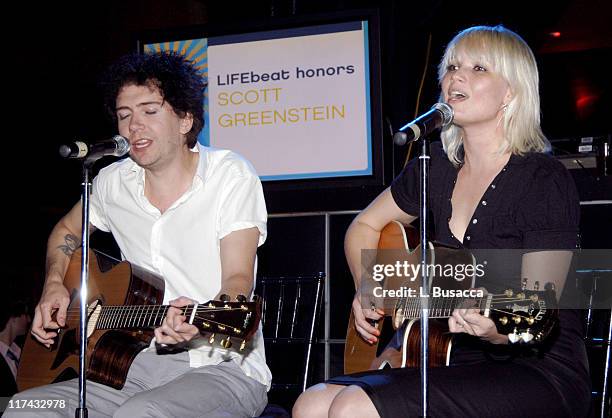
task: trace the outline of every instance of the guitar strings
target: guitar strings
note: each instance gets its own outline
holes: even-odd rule
[[[199,320],[232,329],[232,330],[236,329],[236,327],[226,323],[218,321],[213,320],[209,318],[197,315],[195,315],[194,318]],[[109,329],[118,328],[112,326],[108,327],[105,326],[98,329]],[[98,321],[96,322],[99,322],[102,318],[98,317]],[[134,325],[134,327],[139,327],[138,325]],[[125,328],[130,328],[130,326],[126,326]],[[215,332],[214,330],[210,330],[210,332]],[[223,310],[225,312],[230,310]],[[109,318],[103,318],[106,320]]]
[[[436,319],[451,317],[450,311],[456,308],[452,306],[446,306],[450,302],[459,301],[458,305],[464,301],[473,300],[478,304],[473,308],[483,310],[483,302],[486,303],[487,298],[474,299],[458,298],[448,298],[443,299],[442,306],[438,303],[433,306],[428,309],[434,313],[429,318]],[[420,315],[416,315],[420,308],[419,299],[414,299],[404,304],[404,311],[401,315],[402,320],[413,319],[418,319]],[[496,303],[524,302],[530,299],[515,297],[500,297],[500,295],[492,295],[491,302]],[[503,309],[495,308],[492,307],[488,309],[498,312],[527,319],[531,317],[514,312],[510,312]]]
[[[109,314],[111,309],[116,308],[122,308],[113,313],[121,314],[128,313],[132,314],[134,310],[142,309],[150,311],[154,310],[153,308],[161,310],[171,306],[167,305],[116,305],[118,306],[110,305],[103,305],[101,314]],[[244,309],[240,307],[236,308],[225,308],[221,307],[217,308],[198,307],[196,311],[197,313],[216,312],[224,312],[243,311]],[[78,318],[80,312],[80,308],[71,308],[67,310],[67,316],[73,317],[77,316]],[[141,312],[137,314],[149,314],[152,312]]]
[[[197,318],[200,319],[204,320],[207,322],[213,323],[219,325],[221,325],[228,328],[236,328],[232,326],[225,323],[212,320],[203,318]],[[211,330],[210,332],[212,332]]]
[[[148,309],[152,308],[161,309],[172,307],[171,305],[98,305],[105,309],[111,309],[111,308],[123,310],[133,309],[148,308]],[[203,306],[199,305],[197,310],[210,311],[221,311],[225,310],[229,311],[231,310],[244,309],[241,307],[228,307],[230,308],[222,307],[213,307]],[[68,312],[80,311],[80,308],[68,308],[67,311]],[[187,306],[186,308],[190,309],[190,306],[195,306],[193,305]],[[184,308],[186,307],[177,308],[178,309]]]
[[[233,327],[225,323],[213,320],[205,316],[200,315],[196,314],[193,319],[196,319],[212,323],[229,327]],[[118,317],[122,319],[126,318],[121,318],[121,314],[130,313],[128,312],[109,312],[102,318],[102,312],[98,316],[98,321],[102,319],[106,320],[110,317]],[[243,310],[239,308],[233,308],[231,309],[215,309],[217,310],[210,309],[204,311],[206,312],[229,312],[239,310]],[[143,316],[151,315],[153,312],[140,312],[139,314],[135,315],[136,319],[142,319]],[[71,316],[74,318],[74,315]]]
[[[528,316],[522,315],[518,313],[506,311],[502,309],[499,309],[491,308],[491,310],[498,312],[507,314],[512,316],[516,316],[527,319],[530,317]]]

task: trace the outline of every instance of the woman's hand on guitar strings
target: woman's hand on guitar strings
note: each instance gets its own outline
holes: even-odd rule
[[[495,323],[489,318],[480,314],[480,309],[476,308],[476,301],[472,299],[466,299],[463,303],[461,308],[454,309],[452,314],[448,319],[449,330],[454,333],[465,333],[476,336],[493,344],[507,344],[508,340],[507,336],[498,333]],[[479,290],[486,292],[485,288],[480,287]]]
[[[481,315],[479,309],[473,308],[459,308],[454,310],[448,321],[449,330],[454,333],[459,333],[463,332],[480,338],[493,344],[507,344],[508,340],[507,336],[498,333],[495,323],[491,319]]]
[[[171,306],[168,311],[167,315],[160,327],[156,328],[154,332],[157,344],[175,344],[187,342],[199,335],[199,331],[197,327],[188,323],[186,318],[178,308],[193,304],[198,302],[183,296],[168,302]]]
[[[32,322],[31,334],[40,342],[48,348],[55,342],[54,339],[58,334],[58,330],[66,325],[66,315],[68,306],[70,302],[70,295],[64,284],[53,281],[48,281],[45,286],[39,304],[36,306],[34,318]]]
[[[366,341],[371,344],[377,343],[377,337],[380,336],[380,332],[373,324],[374,322],[379,320],[384,316],[384,312],[382,309],[374,307],[374,306],[367,308],[362,307],[361,300],[361,296],[357,293],[354,298],[352,306],[355,322],[355,327],[360,336]]]

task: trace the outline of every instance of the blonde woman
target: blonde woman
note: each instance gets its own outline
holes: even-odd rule
[[[501,26],[492,27],[478,26],[461,31],[449,44],[438,68],[442,99],[454,108],[454,122],[441,133],[442,144],[432,144],[429,205],[433,218],[435,240],[472,250],[495,250],[491,257],[507,258],[521,248],[525,253],[512,268],[517,283],[507,283],[507,278],[493,277],[486,286],[489,291],[509,285],[520,286],[520,277],[529,277],[529,287],[536,280],[553,283],[562,290],[570,264],[571,250],[578,245],[579,200],[571,177],[562,165],[546,153],[549,145],[541,130],[537,67],[531,50],[519,35]],[[493,321],[474,309],[455,309],[448,321],[449,329],[455,336],[450,366],[429,370],[429,414],[436,417],[574,417],[586,415],[591,397],[582,326],[578,312],[564,309],[560,314],[560,328],[536,348],[508,344],[508,336],[499,333]],[[294,417],[393,417],[422,415],[419,369],[403,368],[341,376],[310,388],[300,396],[294,407]],[[381,229],[393,219],[409,225],[419,213],[419,161],[413,160],[386,190],[358,215],[347,231],[345,245],[346,255],[358,290],[360,286],[360,250],[376,248]],[[361,305],[359,290],[353,302],[356,330],[366,341],[375,342],[380,333],[367,320],[380,320],[382,312]]]

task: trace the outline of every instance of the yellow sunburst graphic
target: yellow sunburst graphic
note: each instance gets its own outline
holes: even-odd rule
[[[203,38],[197,39],[164,42],[160,43],[144,44],[144,51],[147,53],[152,53],[166,51],[173,51],[179,53],[184,56],[194,64],[196,68],[203,77],[207,78],[208,72],[207,38]]]

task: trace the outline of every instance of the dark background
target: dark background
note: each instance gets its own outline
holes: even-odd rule
[[[212,25],[238,28],[258,22],[262,27],[279,19],[296,18],[317,14],[332,15],[349,10],[377,9],[380,19],[381,100],[383,121],[384,159],[387,181],[399,172],[407,156],[407,149],[391,146],[391,132],[424,111],[437,101],[436,67],[446,43],[460,30],[476,24],[502,24],[522,35],[532,48],[539,63],[543,130],[552,141],[574,151],[582,136],[610,136],[612,116],[610,74],[612,43],[612,2],[605,0],[514,1],[510,2],[433,0],[425,3],[405,0],[267,0],[251,2],[191,0],[97,0],[73,2],[12,3],[11,12],[5,11],[3,53],[4,143],[3,149],[5,249],[4,289],[9,298],[24,298],[37,302],[43,284],[46,239],[54,224],[80,197],[81,172],[79,163],[59,159],[58,145],[79,139],[89,141],[103,139],[115,134],[115,127],[106,121],[95,79],[106,66],[122,54],[136,50],[136,41],[144,32],[174,30],[197,25]],[[324,216],[271,220],[269,224],[270,239],[260,250],[259,274],[273,276],[315,274],[325,270]],[[353,215],[333,215],[330,220],[330,338],[337,340],[331,350],[331,375],[342,372],[342,344],[353,287],[343,255],[342,238]],[[315,210],[333,211],[362,209],[384,186],[334,190],[333,196],[314,189],[297,194],[266,193],[269,213]],[[612,222],[610,204],[583,206],[582,227],[586,248],[611,248]],[[582,200],[612,199],[609,186],[612,176],[601,178],[582,170],[573,170]],[[314,380],[322,379],[322,346],[318,344],[313,355]],[[601,380],[601,361],[596,361],[593,375],[594,391]],[[423,90],[417,105],[417,93],[425,67]]]
[[[109,0],[101,1],[22,3],[4,14],[5,21],[11,21],[18,27],[5,34],[3,95],[6,109],[4,144],[5,212],[7,260],[4,280],[12,294],[37,300],[42,286],[46,237],[55,223],[80,196],[80,165],[72,161],[61,161],[57,153],[59,144],[79,139],[90,141],[107,137],[116,132],[105,118],[95,80],[102,69],[119,56],[135,49],[135,40],[145,31],[179,28],[198,24],[233,25],[320,13],[330,14],[353,9],[377,8],[380,16],[380,33],[383,116],[396,128],[437,101],[436,65],[445,45],[457,31],[475,24],[503,24],[521,34],[533,48],[540,66],[544,132],[552,139],[566,137],[575,142],[580,136],[610,135],[609,120],[612,116],[610,102],[611,2],[603,0],[483,2],[433,1],[428,2],[345,0],[281,1],[268,0],[251,2],[178,0]],[[277,196],[268,200],[269,211],[361,209],[380,191],[380,187],[360,190],[338,191],[337,199],[317,199],[317,191],[305,195],[310,203],[292,209],[293,201]],[[406,150],[389,146],[385,161],[396,175],[406,157]],[[428,39],[432,46],[421,101],[417,109],[416,94],[425,63]],[[384,131],[384,141],[390,141],[388,126]],[[549,34],[557,31],[562,33],[557,39]]]

